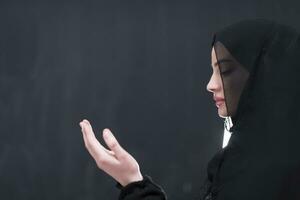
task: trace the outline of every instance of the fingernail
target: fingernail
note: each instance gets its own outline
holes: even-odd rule
[[[108,129],[104,129],[103,132],[105,136],[108,136],[109,132],[109,130]]]

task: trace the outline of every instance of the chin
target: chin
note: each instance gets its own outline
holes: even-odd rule
[[[220,107],[218,109],[218,115],[222,118],[226,118],[228,116],[226,108]]]

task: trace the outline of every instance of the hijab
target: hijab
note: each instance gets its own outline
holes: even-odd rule
[[[232,117],[233,126],[230,130],[232,134],[228,145],[217,153],[209,163],[207,168],[208,174],[206,182],[203,188],[201,199],[228,200],[245,200],[262,199],[267,200],[300,199],[300,65],[298,61],[300,57],[300,46],[299,33],[293,28],[268,20],[257,19],[241,21],[224,28],[214,34],[212,44],[215,50],[223,85],[226,106],[228,113],[233,113],[234,105],[237,104],[237,108]],[[233,62],[222,62],[222,60],[233,60]],[[225,72],[232,68],[230,74]],[[235,102],[237,95],[239,100]]]

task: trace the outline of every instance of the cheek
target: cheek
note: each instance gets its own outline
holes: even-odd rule
[[[239,84],[240,84],[238,80],[232,76],[229,79],[229,77],[222,79],[224,80],[224,84],[225,86],[223,91],[224,91],[225,98],[226,104],[225,108],[228,109],[230,115],[231,114],[232,114],[236,109],[238,102],[238,100],[240,88]]]
[[[236,112],[239,102],[242,91],[243,91],[246,80],[246,78],[242,76],[244,74],[238,73],[234,73],[230,76],[223,79],[224,81],[225,86],[224,91],[225,89],[225,95],[226,103],[229,115],[233,115]]]
[[[223,83],[220,73],[216,73],[214,78],[215,84],[216,84],[218,88],[223,90]]]

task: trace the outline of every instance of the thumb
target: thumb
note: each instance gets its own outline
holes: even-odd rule
[[[106,128],[106,129],[103,130],[103,138],[105,142],[110,149],[111,150],[114,152],[116,157],[119,158],[123,156],[126,152],[120,145],[110,130]]]

